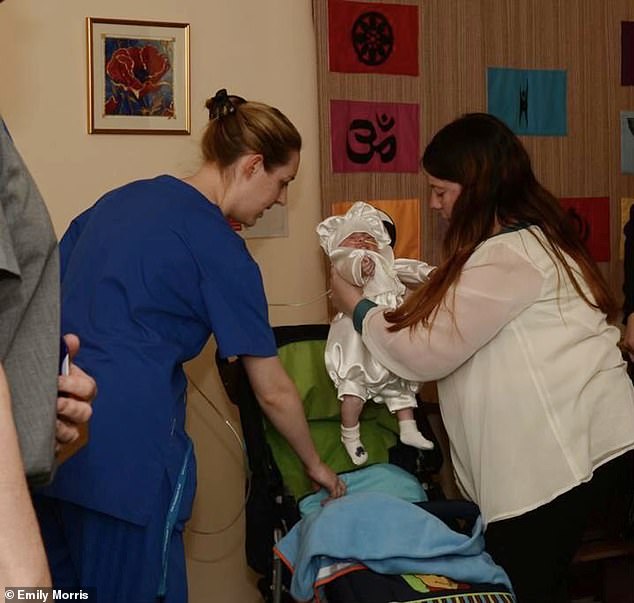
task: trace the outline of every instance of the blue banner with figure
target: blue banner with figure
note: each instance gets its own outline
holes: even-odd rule
[[[526,70],[507,68],[487,68],[487,111],[502,120],[518,135],[553,136],[567,136],[567,74],[565,70]]]

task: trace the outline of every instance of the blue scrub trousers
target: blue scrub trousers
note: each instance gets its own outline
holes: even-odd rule
[[[157,597],[162,571],[162,557],[165,522],[172,492],[166,476],[156,507],[157,511],[146,526],[141,526],[68,502],[40,495],[33,496],[49,562],[54,587],[78,590],[94,588],[98,603],[187,603],[187,583],[183,536],[184,523],[178,522],[173,530],[168,550],[167,590],[164,598]]]

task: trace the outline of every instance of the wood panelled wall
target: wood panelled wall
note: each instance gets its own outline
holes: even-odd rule
[[[313,0],[318,54],[318,77],[321,148],[323,211],[328,216],[331,202],[342,200],[401,198],[419,197],[422,203],[423,260],[438,262],[443,226],[427,207],[427,186],[423,174],[334,174],[331,167],[329,101],[335,99],[420,103],[421,110],[421,151],[436,130],[466,111],[486,111],[486,67],[509,67],[521,69],[567,69],[567,97],[568,135],[564,137],[521,137],[531,156],[537,177],[558,197],[608,196],[610,200],[611,226],[611,261],[601,266],[615,292],[620,293],[622,274],[619,248],[622,226],[620,218],[620,198],[634,196],[634,176],[620,173],[620,111],[634,111],[634,87],[621,87],[621,21],[634,21],[634,2],[630,0],[388,0],[393,4],[413,4],[419,7],[419,35],[420,73],[419,77],[329,72],[327,0]]]

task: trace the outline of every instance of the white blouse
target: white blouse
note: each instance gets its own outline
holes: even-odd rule
[[[437,381],[441,411],[451,444],[451,454],[458,485],[466,496],[480,506],[485,523],[517,516],[540,506],[592,477],[593,469],[634,447],[634,392],[618,347],[619,330],[607,323],[604,314],[590,306],[578,295],[564,270],[547,250],[547,244],[540,228],[532,227],[495,236],[482,243],[468,260],[455,287],[451,289],[429,329],[422,326],[389,333],[381,306],[368,311],[363,324],[363,340],[374,357],[397,375],[413,381]]]

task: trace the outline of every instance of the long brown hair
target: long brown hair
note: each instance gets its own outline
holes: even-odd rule
[[[455,120],[438,131],[426,148],[421,161],[423,169],[432,177],[460,184],[462,190],[454,205],[442,247],[443,260],[427,281],[396,310],[386,313],[385,318],[394,325],[389,328],[394,331],[419,324],[429,325],[452,286],[458,281],[463,267],[478,245],[492,235],[496,222],[503,228],[526,224],[538,226],[545,236],[549,253],[558,266],[562,266],[577,292],[590,306],[602,310],[611,321],[616,318],[618,304],[580,238],[576,229],[556,198],[538,182],[533,172],[528,154],[520,141],[503,122],[486,113],[469,113]],[[574,270],[565,258],[565,253],[577,263],[592,294],[593,300],[584,293]]]

